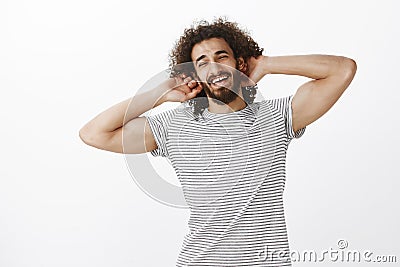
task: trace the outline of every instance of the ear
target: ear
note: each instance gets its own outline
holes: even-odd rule
[[[243,57],[239,57],[237,60],[238,64],[238,68],[241,72],[245,73],[247,70],[247,64],[244,60]]]

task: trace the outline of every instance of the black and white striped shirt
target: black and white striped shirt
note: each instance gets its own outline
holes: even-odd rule
[[[190,209],[189,232],[185,237],[175,266],[291,266],[283,203],[283,194],[285,183],[285,170],[286,152],[290,141],[303,135],[305,127],[294,133],[292,126],[292,114],[291,103],[293,95],[281,98],[264,100],[247,105],[244,109],[234,112],[221,114],[211,113],[207,108],[198,122],[194,118],[192,108],[184,103],[178,107],[155,115],[146,116],[158,147],[150,153],[154,156],[163,156],[169,159],[181,184],[185,199]]]

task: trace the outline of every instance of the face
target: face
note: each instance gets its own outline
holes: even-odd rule
[[[239,67],[239,63],[235,58],[232,50],[226,41],[220,38],[211,38],[198,43],[193,47],[191,55],[197,75],[201,82],[203,82],[204,88],[208,97],[218,100],[216,103],[222,105],[230,103],[238,97],[240,86],[240,78],[237,70]],[[241,57],[238,61],[242,62]]]

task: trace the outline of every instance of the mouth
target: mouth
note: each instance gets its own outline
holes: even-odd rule
[[[210,77],[208,80],[209,85],[210,85],[217,88],[226,87],[227,87],[228,83],[229,83],[229,79],[231,76],[230,74],[226,73],[225,73],[218,74],[220,75]]]

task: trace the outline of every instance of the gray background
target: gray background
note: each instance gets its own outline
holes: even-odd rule
[[[16,1],[0,1],[0,108],[1,130],[0,207],[0,267],[79,266],[173,266],[187,228],[188,210],[170,207],[155,201],[142,192],[133,181],[122,155],[98,150],[83,144],[78,136],[79,129],[89,120],[108,107],[133,95],[147,80],[167,67],[167,55],[174,42],[193,19],[211,19],[215,16],[225,15],[251,30],[253,37],[265,50],[265,55],[320,54],[344,55],[355,59],[358,65],[356,77],[342,97],[328,113],[308,127],[303,137],[290,143],[287,161],[287,183],[285,193],[286,216],[291,249],[323,251],[331,247],[336,248],[338,239],[345,239],[353,250],[370,250],[376,254],[395,255],[400,261],[398,194],[400,174],[398,170],[399,130],[397,105],[399,97],[399,19],[396,15],[399,8],[395,1],[225,1],[216,2],[148,1],[137,4],[131,1]],[[271,75],[263,79],[258,85],[265,98],[282,97],[294,93],[307,78],[295,76]],[[176,177],[165,159],[153,157],[148,153],[153,166],[168,182],[177,183]],[[299,263],[295,266],[309,266],[309,263]],[[160,110],[174,106],[164,104]],[[359,264],[340,264],[348,266],[363,266]],[[322,266],[334,265],[325,261]]]

